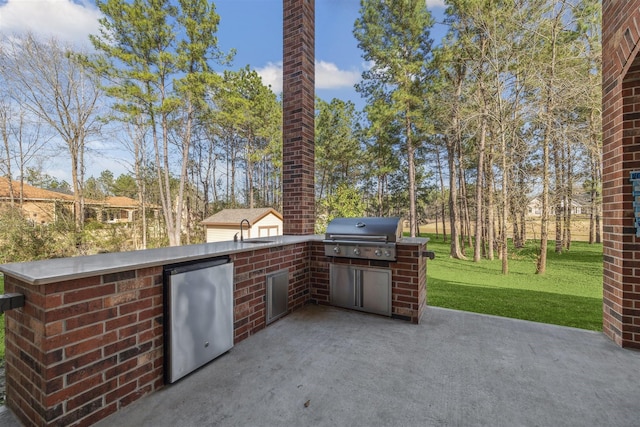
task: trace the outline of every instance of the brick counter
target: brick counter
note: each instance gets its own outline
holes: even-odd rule
[[[24,425],[53,426],[90,425],[147,394],[164,387],[163,356],[164,336],[163,313],[163,265],[155,265],[64,280],[42,279],[46,284],[36,284],[12,274],[5,265],[5,291],[25,294],[25,307],[6,312],[6,376],[7,404]],[[234,342],[238,343],[266,327],[266,275],[287,268],[289,277],[288,312],[293,311],[309,302],[329,304],[329,262],[356,263],[375,266],[375,261],[351,260],[325,257],[322,243],[314,238],[297,238],[286,244],[248,246],[228,254],[234,264]],[[423,243],[398,244],[398,262],[388,263],[392,271],[392,316],[418,323],[426,305],[426,260],[421,255],[427,240]],[[48,260],[49,265],[69,263],[69,260]],[[163,264],[174,264],[176,259],[167,259]],[[112,254],[97,255],[108,258]],[[208,257],[221,255],[213,252]]]

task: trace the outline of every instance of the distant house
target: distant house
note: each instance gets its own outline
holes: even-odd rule
[[[205,227],[206,233],[206,242],[230,241],[234,239],[234,235],[240,231],[240,223],[243,219],[247,219],[250,225],[247,230],[246,222],[243,227],[243,234],[244,238],[250,238],[274,236],[283,234],[283,218],[281,214],[272,208],[256,208],[252,209],[225,209],[203,220],[201,224]]]
[[[23,198],[22,209],[23,213],[32,223],[45,224],[53,222],[61,218],[73,218],[73,208],[74,199],[72,195],[41,189],[24,183],[22,189]],[[0,204],[7,205],[12,202],[10,187],[10,182],[13,189],[13,201],[16,206],[19,204],[19,200],[21,187],[19,181],[11,181],[6,178],[0,178]]]
[[[527,215],[533,217],[540,217],[542,214],[542,201],[537,197],[530,200],[527,206]],[[571,213],[574,215],[578,215],[586,213],[584,206],[579,201],[575,199],[571,201]],[[555,206],[550,202],[549,209],[550,214],[554,214],[555,210]]]
[[[62,219],[72,220],[74,211],[74,199],[73,195],[56,192],[35,187],[25,183],[23,183],[23,197],[22,210],[25,216],[33,223],[42,224],[52,223]],[[133,222],[136,214],[140,209],[139,201],[126,197],[108,197],[104,200],[97,200],[85,199],[85,215],[86,219],[92,218],[103,223],[126,223]],[[7,205],[11,203],[11,196],[8,179],[0,177],[0,205]],[[11,181],[14,195],[13,202],[17,206],[19,202],[20,188],[20,181]],[[148,209],[157,213],[159,207],[150,205]]]
[[[137,213],[141,209],[138,201],[125,196],[113,196],[111,197],[107,197],[101,204],[94,207],[100,215],[99,221],[103,222],[112,223],[129,223],[134,221]],[[154,211],[158,208],[154,205],[146,207],[150,211]]]
[[[540,199],[539,198],[535,198],[531,200],[530,200],[527,206],[527,215],[529,216],[533,216],[538,217],[542,215],[542,203]]]

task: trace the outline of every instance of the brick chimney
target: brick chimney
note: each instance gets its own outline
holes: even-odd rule
[[[603,77],[603,197],[604,267],[603,290],[603,332],[622,347],[640,348],[640,237],[636,237],[636,211],[640,211],[640,206],[634,207],[633,187],[630,178],[630,171],[640,171],[640,58],[638,54],[640,47],[640,31],[637,25],[640,20],[640,0],[619,1],[615,0],[603,0],[603,39],[602,57]]]
[[[283,222],[284,235],[300,235],[313,234],[315,222],[314,176],[314,143],[315,73],[314,65],[315,59],[315,0],[283,0]]]

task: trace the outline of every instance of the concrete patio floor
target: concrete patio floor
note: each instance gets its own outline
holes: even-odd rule
[[[444,309],[429,307],[421,325],[331,307],[310,305],[284,318],[234,347],[231,351],[176,383],[140,400],[97,424],[103,426],[307,426],[637,426],[640,421],[640,352],[618,348],[601,333]],[[0,411],[0,423],[11,418]]]

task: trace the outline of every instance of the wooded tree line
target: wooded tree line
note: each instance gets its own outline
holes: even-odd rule
[[[601,172],[600,99],[600,2],[595,0],[446,0],[447,36],[436,46],[430,36],[434,21],[423,0],[364,0],[353,31],[369,67],[356,88],[368,102],[361,112],[349,100],[316,100],[316,195],[318,232],[332,217],[355,215],[399,215],[409,220],[411,235],[416,235],[420,222],[435,219],[451,243],[451,257],[502,258],[504,273],[508,272],[507,236],[519,247],[531,238],[541,239],[537,272],[545,272],[546,246],[551,219],[556,223],[556,251],[570,249],[571,204],[578,192],[589,194],[591,222],[590,242],[599,241]],[[22,177],[42,147],[59,141],[72,159],[73,190],[80,213],[85,190],[93,188],[83,156],[101,138],[119,139],[133,160],[130,173],[140,205],[156,204],[162,207],[168,244],[198,241],[198,221],[224,207],[281,206],[281,104],[251,68],[220,72],[234,54],[219,51],[215,34],[219,20],[214,4],[203,0],[105,0],[96,2],[103,14],[100,33],[90,37],[96,52],[88,53],[32,36],[5,39],[2,44],[0,123],[4,142],[3,173]],[[543,203],[539,231],[532,237],[525,223],[527,201],[534,194]],[[78,213],[76,227],[82,228],[82,215]]]
[[[600,242],[601,146],[601,4],[594,0],[537,0],[521,1],[447,0],[446,18],[449,30],[441,45],[433,47],[429,31],[435,23],[422,1],[416,0],[362,1],[361,15],[353,30],[366,59],[371,65],[357,88],[368,100],[361,118],[342,102],[320,103],[316,134],[319,201],[335,198],[341,201],[333,204],[336,214],[359,213],[382,215],[401,214],[410,221],[411,235],[418,233],[418,224],[426,218],[439,220],[443,235],[450,235],[451,257],[501,258],[504,273],[508,273],[508,236],[518,248],[529,238],[540,240],[537,273],[546,271],[547,238],[554,238],[557,253],[571,248],[572,203],[578,194],[586,194],[589,200],[590,242]],[[541,200],[542,212],[539,227],[532,236],[526,225],[528,200],[535,195]],[[549,236],[549,221],[555,221],[555,236]],[[361,195],[362,204],[344,203]],[[344,133],[356,139],[353,143]]]

